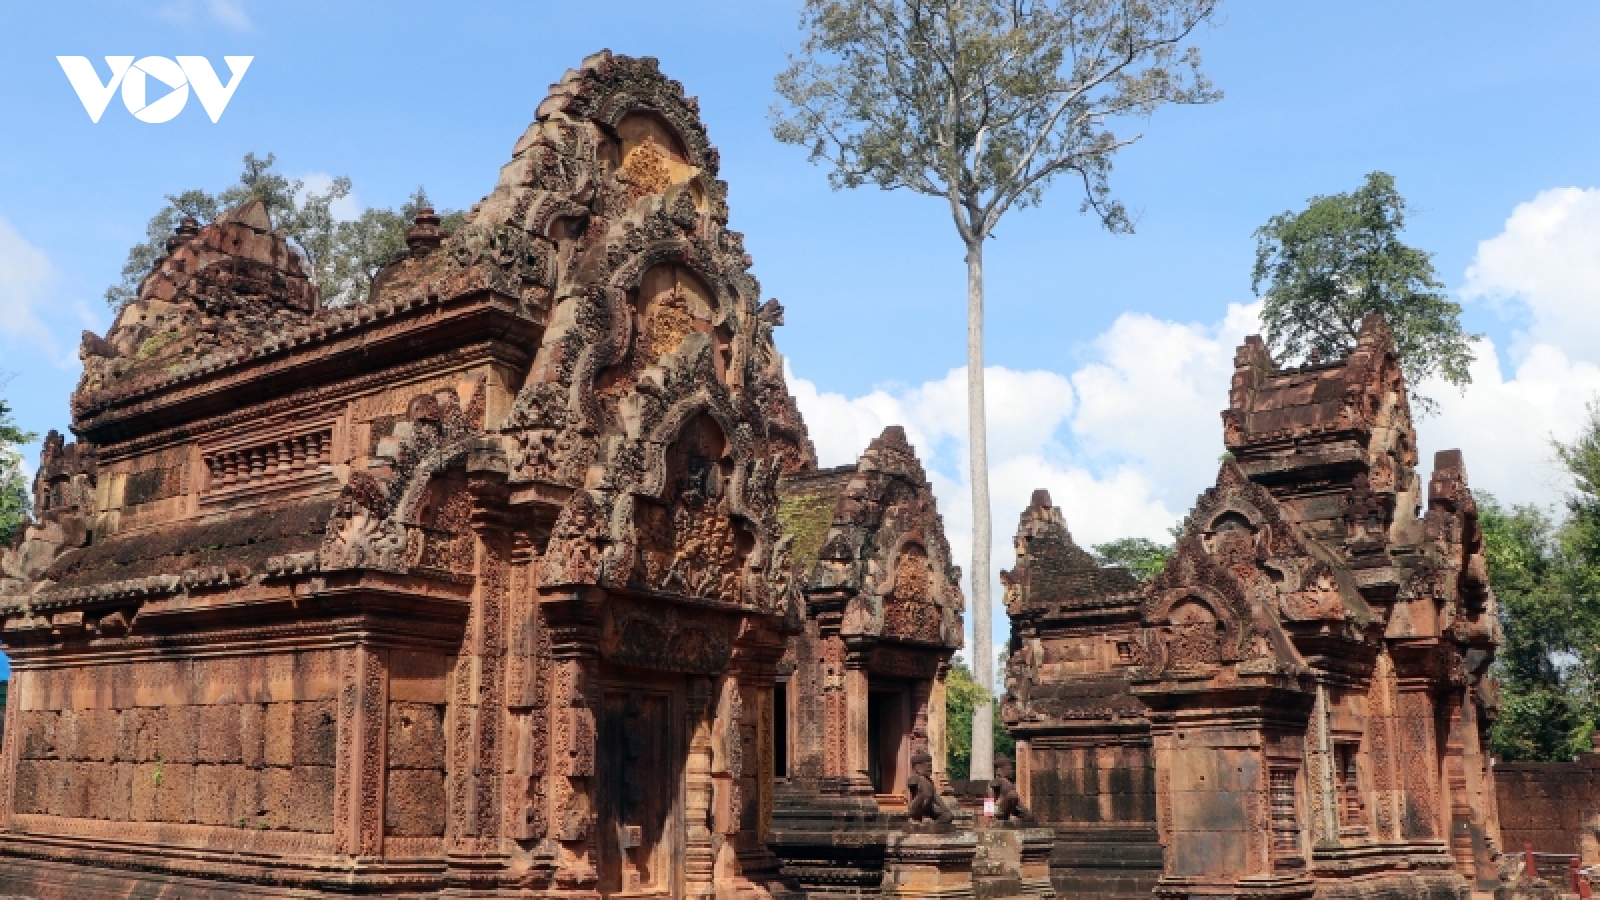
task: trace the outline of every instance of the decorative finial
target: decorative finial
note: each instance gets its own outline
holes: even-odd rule
[[[408,229],[405,235],[406,243],[413,257],[424,257],[441,245],[444,235],[440,225],[441,220],[432,207],[424,207],[416,214],[412,227]]]
[[[173,235],[166,241],[166,248],[169,255],[179,247],[186,243],[198,234],[200,226],[197,220],[190,216],[185,216],[176,227]]]

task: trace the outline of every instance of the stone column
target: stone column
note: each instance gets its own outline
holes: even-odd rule
[[[925,679],[912,682],[909,692],[910,716],[908,741],[909,745],[908,757],[920,751],[932,753],[930,734],[932,711],[931,700],[933,679]]]
[[[384,800],[387,749],[388,669],[386,651],[363,642],[341,652],[341,679],[336,727],[337,743],[334,824],[336,849],[342,854],[375,861],[382,857],[385,815]]]
[[[549,765],[546,783],[549,834],[560,848],[555,879],[557,889],[592,891],[598,883],[592,828],[594,812],[593,783],[596,764],[596,714],[599,704],[597,676],[600,621],[606,591],[588,586],[542,590],[540,608],[548,631],[550,648]]]
[[[844,688],[846,715],[845,740],[847,793],[871,795],[874,791],[869,774],[869,706],[870,684],[867,666],[870,653],[870,647],[853,646],[846,649]]]
[[[1465,690],[1464,686],[1452,690],[1440,700],[1441,712],[1445,722],[1445,731],[1439,736],[1444,744],[1441,762],[1440,782],[1442,798],[1441,807],[1449,811],[1448,833],[1449,849],[1457,870],[1470,881],[1475,879],[1476,868],[1473,850],[1472,807],[1467,778],[1464,735],[1467,716]]]
[[[933,780],[935,787],[941,795],[952,795],[948,777],[948,739],[946,714],[948,662],[941,662],[936,674],[929,687],[927,705],[927,729],[928,749],[933,761]]]
[[[1338,777],[1335,771],[1336,762],[1331,733],[1331,714],[1329,694],[1326,684],[1317,683],[1315,704],[1308,725],[1306,756],[1307,794],[1310,801],[1313,845],[1336,845],[1340,842],[1341,802],[1338,787]]]
[[[506,701],[510,742],[504,759],[506,831],[510,839],[530,845],[545,838],[548,832],[546,778],[549,765],[549,646],[533,586],[537,547],[529,534],[516,534],[512,550],[511,592],[508,601]]]
[[[689,680],[685,708],[689,739],[688,755],[685,767],[685,787],[684,814],[686,826],[684,870],[685,896],[688,900],[703,900],[714,894],[714,850],[710,824],[713,796],[711,773],[712,761],[712,722],[710,711],[713,689],[712,679],[705,677],[694,677]]]
[[[1401,822],[1401,839],[1409,841],[1443,841],[1445,816],[1437,759],[1435,713],[1431,681],[1423,677],[1401,677],[1398,682],[1396,728],[1399,740],[1398,759],[1406,812]]]
[[[1368,738],[1371,750],[1372,809],[1375,841],[1394,843],[1401,841],[1400,826],[1403,816],[1403,795],[1398,730],[1396,726],[1397,689],[1392,658],[1385,648],[1378,656],[1368,697]]]
[[[10,831],[14,807],[15,777],[19,756],[21,736],[19,726],[20,711],[25,701],[27,690],[31,688],[33,676],[31,672],[12,668],[6,706],[4,710],[3,738],[0,738],[0,832]]]
[[[836,634],[821,637],[823,711],[824,775],[837,787],[848,783],[850,769],[849,680],[846,673],[846,653],[843,640]]]
[[[737,733],[741,746],[738,772],[733,774],[740,806],[736,833],[732,837],[736,846],[739,877],[734,885],[737,892],[762,895],[768,892],[760,886],[777,882],[781,864],[767,844],[773,811],[775,786],[773,717],[782,713],[774,708],[774,688],[777,666],[785,651],[784,637],[766,623],[746,620],[730,668],[737,685],[739,722],[730,723],[730,735]]]
[[[449,861],[448,879],[457,884],[490,883],[509,858],[508,837],[519,833],[516,826],[506,829],[504,742],[507,711],[505,654],[513,542],[505,511],[506,462],[491,451],[473,451],[466,466],[473,507],[468,521],[475,538],[476,590],[456,668],[450,726],[452,736],[447,787],[446,855]]]
[[[736,837],[740,829],[744,804],[744,799],[740,775],[744,766],[744,744],[741,732],[744,698],[738,679],[732,676],[718,677],[711,734],[711,782],[713,787],[712,844],[715,854],[714,878],[720,883],[737,874],[736,853]]]
[[[782,713],[775,709],[773,680],[768,677],[745,681],[741,687],[748,705],[747,711],[751,719],[747,729],[752,734],[753,760],[746,753],[746,770],[743,775],[747,789],[753,791],[756,820],[748,824],[759,847],[764,850],[771,824],[775,778],[774,716]]]
[[[1468,830],[1468,845],[1473,867],[1464,873],[1474,882],[1474,890],[1491,892],[1498,884],[1498,864],[1496,853],[1500,846],[1498,827],[1497,799],[1491,774],[1486,732],[1475,695],[1475,679],[1463,690],[1461,699],[1460,734],[1466,815],[1464,821]]]

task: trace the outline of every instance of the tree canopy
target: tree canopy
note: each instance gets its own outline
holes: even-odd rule
[[[946,680],[946,705],[947,777],[957,780],[968,780],[971,774],[972,728],[974,711],[981,702],[992,702],[993,698],[989,691],[977,683],[971,669],[958,654],[952,661]],[[1009,754],[1014,751],[1014,741],[1002,723],[997,720],[992,724],[995,752]]]
[[[1532,505],[1504,507],[1491,496],[1480,494],[1478,505],[1490,578],[1500,605],[1505,636],[1494,666],[1501,685],[1501,715],[1490,733],[1495,756],[1507,760],[1564,760],[1591,748],[1590,738],[1600,720],[1600,694],[1596,680],[1600,673],[1600,405],[1591,405],[1580,433],[1572,443],[1554,443],[1556,457],[1574,483],[1560,519]]]
[[[1175,549],[1172,544],[1163,544],[1143,537],[1130,537],[1091,546],[1093,554],[1101,565],[1123,567],[1142,583],[1160,572]]]
[[[1436,377],[1459,388],[1471,383],[1468,368],[1474,357],[1472,345],[1480,336],[1464,332],[1459,320],[1461,305],[1447,298],[1433,268],[1432,255],[1401,242],[1408,207],[1389,174],[1373,171],[1354,192],[1312,197],[1303,211],[1277,214],[1256,231],[1257,248],[1251,287],[1264,300],[1262,318],[1268,344],[1278,357],[1292,364],[1342,357],[1353,347],[1364,315],[1381,312],[1393,331],[1397,354],[1419,413],[1428,414],[1437,404],[1417,391],[1428,378]]]
[[[16,446],[33,441],[37,435],[22,430],[13,422],[11,407],[0,397],[0,546],[8,545],[26,520],[31,505],[29,488],[22,472],[22,457]]]
[[[1066,173],[1083,181],[1083,206],[1114,231],[1131,228],[1127,210],[1110,196],[1108,178],[1114,152],[1140,138],[1113,131],[1116,119],[1147,115],[1166,103],[1205,103],[1221,98],[1200,69],[1199,51],[1181,43],[1216,11],[1217,0],[877,0],[806,0],[801,17],[807,41],[775,83],[785,105],[772,110],[776,138],[809,149],[813,161],[827,161],[835,188],[874,184],[885,189],[905,188],[947,200],[961,238],[969,245],[983,242],[1010,207],[1036,204],[1053,178]]]
[[[215,194],[197,188],[166,197],[166,204],[147,222],[146,240],[130,249],[119,282],[106,290],[106,301],[116,309],[135,299],[139,286],[155,264],[167,255],[166,243],[179,223],[188,216],[205,226],[225,211],[255,197],[263,202],[275,227],[281,231],[301,257],[309,277],[318,286],[326,303],[337,306],[365,302],[377,271],[405,247],[404,234],[419,210],[430,205],[424,189],[420,187],[399,209],[366,208],[353,220],[341,221],[333,214],[332,204],[351,195],[352,181],[346,176],[335,177],[320,191],[310,189],[302,179],[292,179],[277,171],[274,153],[259,157],[253,152],[245,154],[237,183]],[[458,227],[465,215],[458,211],[440,211],[441,227],[448,233]]]

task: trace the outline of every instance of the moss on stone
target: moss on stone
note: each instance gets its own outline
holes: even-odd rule
[[[151,336],[142,342],[137,352],[136,359],[141,360],[147,360],[155,357],[167,346],[180,337],[181,333],[180,329],[171,329]]]
[[[779,503],[778,516],[782,531],[793,538],[791,551],[794,564],[799,572],[807,572],[815,562],[830,528],[834,503],[832,497],[825,493],[798,493],[783,496]]]

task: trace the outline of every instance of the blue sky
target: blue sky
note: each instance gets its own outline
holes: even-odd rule
[[[1425,451],[1461,445],[1475,484],[1511,501],[1557,503],[1564,488],[1550,464],[1547,436],[1568,437],[1600,383],[1600,194],[1597,175],[1600,5],[1577,2],[1242,2],[1195,39],[1225,100],[1209,107],[1168,109],[1125,128],[1146,136],[1118,159],[1112,187],[1140,215],[1134,236],[1108,236],[1079,214],[1073,184],[1058,184],[1041,208],[1011,214],[987,253],[998,566],[1010,565],[1009,532],[1031,486],[1049,486],[1084,543],[1135,533],[1160,536],[1213,476],[1233,345],[1254,325],[1249,275],[1256,226],[1314,194],[1352,189],[1373,169],[1391,172],[1413,206],[1409,241],[1433,253],[1441,278],[1466,302],[1466,326],[1489,337],[1466,397],[1442,391],[1443,413],[1420,424]],[[730,184],[733,225],[744,232],[766,295],[781,298],[789,311],[779,338],[825,463],[844,462],[888,421],[906,423],[931,467],[959,558],[968,548],[960,379],[964,348],[963,268],[954,229],[938,200],[872,189],[834,193],[800,150],[774,142],[767,124],[772,78],[800,40],[795,2],[320,3],[178,0],[168,3],[8,4],[0,8],[0,71],[8,98],[0,131],[0,370],[22,426],[65,429],[79,330],[104,331],[110,316],[100,297],[165,193],[231,183],[243,152],[275,152],[287,174],[351,176],[359,204],[394,206],[421,183],[440,206],[467,207],[486,193],[551,82],[595,49],[655,57],[698,98]],[[212,124],[195,101],[169,124],[139,123],[116,101],[92,124],[54,57],[125,55],[205,55],[224,74],[223,55],[256,57],[220,123]]]

